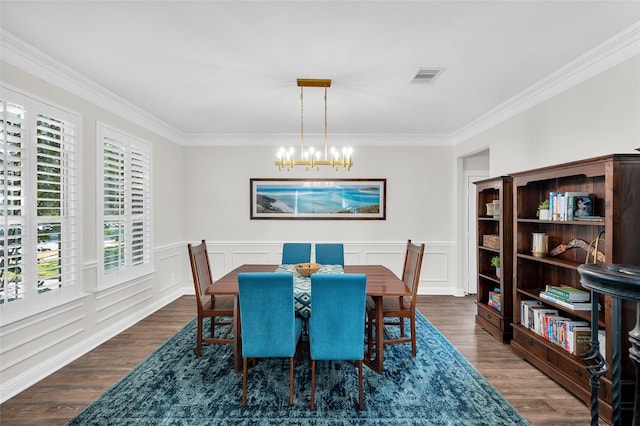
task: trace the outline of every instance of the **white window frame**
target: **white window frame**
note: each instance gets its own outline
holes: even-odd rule
[[[98,121],[96,130],[97,138],[97,223],[96,230],[98,246],[97,251],[99,277],[97,285],[99,291],[142,279],[153,272],[152,232],[153,228],[152,189],[152,144],[102,123]],[[110,249],[121,255],[115,261],[113,256],[106,256],[105,227],[107,223],[120,222],[121,238],[114,238],[116,246]],[[113,161],[114,155],[107,155],[107,161],[114,167],[105,171],[105,146],[118,149],[121,151],[120,164]],[[115,183],[121,186],[120,193],[115,195],[117,202],[105,203],[106,195],[105,184],[111,187]],[[121,174],[119,181],[113,182],[113,172],[117,168]],[[110,262],[110,268],[104,267]],[[118,210],[112,207],[118,205]]]
[[[84,296],[81,280],[82,272],[82,140],[81,115],[18,91],[0,85],[0,101],[20,105],[24,110],[22,141],[21,193],[22,213],[18,216],[9,216],[5,210],[0,216],[5,231],[14,218],[21,222],[21,265],[24,290],[19,299],[11,300],[5,299],[0,308],[3,326],[66,304]],[[60,202],[59,216],[38,216],[38,176],[45,180],[49,176],[62,176],[60,181],[53,181],[55,188],[52,193],[61,192],[60,198],[53,194],[54,203]],[[54,233],[58,243],[53,247],[38,243],[38,223],[53,222],[61,225],[59,233]],[[40,280],[39,273],[47,274],[38,268],[38,257],[44,253],[38,249],[44,250],[48,256],[61,262],[51,270],[56,281],[47,285],[46,280]],[[47,135],[38,136],[38,120],[48,116],[52,123],[63,123],[60,139],[48,139]],[[61,174],[50,175],[51,170],[39,170],[38,164],[62,167]],[[7,122],[8,117],[3,104],[2,113],[3,124]],[[9,194],[10,188],[3,186],[2,198]],[[46,140],[53,140],[55,145],[48,149]],[[4,173],[7,158],[2,151]],[[3,138],[7,136],[2,125]],[[42,281],[42,287],[38,288],[38,281]],[[6,206],[4,198],[1,207]],[[4,278],[10,275],[5,271]],[[39,148],[46,150],[38,153]],[[59,149],[59,155],[53,152]]]

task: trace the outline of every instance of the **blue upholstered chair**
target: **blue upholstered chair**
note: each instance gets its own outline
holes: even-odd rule
[[[310,262],[311,256],[311,243],[283,243],[282,264],[291,264],[306,263]]]
[[[242,406],[246,406],[247,380],[247,360],[254,358],[289,358],[290,370],[290,396],[289,405],[293,405],[294,367],[294,357],[302,328],[302,320],[295,316],[293,275],[289,273],[263,272],[254,273],[239,273],[238,278],[243,365],[243,377]]]
[[[359,375],[359,409],[363,410],[363,390],[362,361],[364,357],[364,350],[366,291],[366,274],[313,274],[311,278],[311,315],[308,321],[308,327],[311,363],[312,380],[311,397],[311,409],[315,410],[315,373],[316,361],[323,360],[342,360],[355,361]]]
[[[339,243],[315,243],[315,254],[316,262],[320,264],[333,264],[340,265],[344,266],[344,249],[343,244]]]

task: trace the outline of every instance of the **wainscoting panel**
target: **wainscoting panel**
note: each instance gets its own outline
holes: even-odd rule
[[[237,242],[207,241],[207,244],[214,280],[242,264],[278,264],[281,258],[282,248],[282,242]],[[419,289],[418,294],[461,295],[456,282],[455,261],[456,244],[447,242],[427,242],[423,262]],[[404,259],[406,241],[400,242],[344,242],[345,258],[345,264],[383,264],[401,278]],[[193,288],[192,279],[189,271],[188,276],[189,283],[188,287]],[[312,247],[312,260],[315,255],[315,251]],[[184,259],[188,268],[188,259]]]

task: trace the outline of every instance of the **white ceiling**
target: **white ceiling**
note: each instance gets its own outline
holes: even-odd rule
[[[428,141],[447,138],[626,29],[640,22],[640,1],[213,1],[0,1],[2,29],[171,126],[181,136],[232,140],[240,135],[253,135],[258,139],[300,133],[300,101],[296,78],[331,78],[333,82],[328,94],[328,134],[346,138]],[[306,89],[305,94],[305,130],[309,134],[322,131],[322,89]],[[434,84],[409,83],[419,67],[440,67],[446,69]]]

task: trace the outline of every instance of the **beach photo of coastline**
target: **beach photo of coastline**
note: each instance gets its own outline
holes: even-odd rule
[[[298,218],[321,219],[353,218],[360,219],[384,219],[384,210],[385,191],[384,180],[316,180],[292,179],[279,181],[252,179],[251,185],[252,195],[252,218]]]

